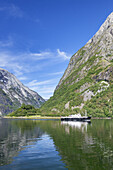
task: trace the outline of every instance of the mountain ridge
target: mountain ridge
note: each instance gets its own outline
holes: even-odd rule
[[[4,69],[0,68],[0,95],[1,93],[0,100],[0,110],[1,114],[8,114],[8,113],[13,111],[22,105],[23,103],[32,105],[36,107],[40,107],[43,102],[44,104],[45,100],[36,92],[35,92],[22,84],[13,74]]]
[[[96,40],[97,41],[101,35],[102,35],[104,31],[106,31],[107,28],[111,29],[110,28],[110,27],[113,23],[113,11],[107,18],[105,22],[101,25],[99,29],[95,34],[86,44],[87,45],[85,45],[81,48],[72,56],[68,66],[65,72],[64,73],[64,74],[58,84],[56,88],[57,89],[61,83],[63,79],[64,80],[68,75],[67,71],[68,73],[68,69],[70,73],[70,64],[71,66],[71,71],[76,63],[73,62],[73,61],[73,57],[75,60],[80,59],[80,56],[77,56],[77,55],[80,51],[82,48],[82,53],[85,53],[85,51],[83,51],[84,46],[85,47],[89,48],[89,46],[93,43],[98,43],[94,41]],[[105,56],[105,52],[103,53],[99,54],[103,56]],[[112,30],[112,37],[113,35],[113,28]],[[85,58],[85,60],[86,62],[88,58]],[[73,63],[73,67],[72,68],[72,63]],[[88,49],[88,53],[90,52]],[[87,53],[86,54],[87,56]],[[112,58],[113,60],[113,57]]]
[[[113,81],[113,11],[107,18],[100,28],[92,38],[80,49],[72,56],[69,63],[67,68],[59,82],[55,90],[53,97],[52,97],[41,107],[42,111],[47,110],[52,112],[56,114],[60,112],[63,114],[70,113],[75,113],[79,112],[83,113],[86,109],[87,110],[89,115],[98,116],[112,116],[113,112],[112,107],[112,101]],[[100,106],[99,104],[100,101]]]

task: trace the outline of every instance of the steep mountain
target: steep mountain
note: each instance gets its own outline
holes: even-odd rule
[[[88,114],[94,116],[101,116],[99,117],[108,116],[112,116],[113,114],[113,108],[112,110],[113,103],[112,98],[113,100],[113,93],[112,95],[113,89],[113,13],[111,13],[106,20],[102,25],[97,33],[88,41],[84,47],[83,47],[76,53],[71,57],[69,64],[64,74],[56,88],[53,97],[52,97],[45,103],[41,109],[44,111],[46,110],[50,111],[55,114],[56,113],[63,113],[61,114],[74,113],[80,112],[83,113],[86,109],[88,113]]]
[[[31,90],[25,86],[12,74],[5,70],[1,68],[0,69],[0,114],[4,115],[9,113],[21,106],[22,103],[28,104],[32,105],[36,107],[40,107],[42,103],[46,102],[45,101],[42,97],[35,92]]]

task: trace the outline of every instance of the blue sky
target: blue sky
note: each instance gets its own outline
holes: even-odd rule
[[[0,67],[6,69],[10,72],[14,74],[23,84],[36,91],[44,98],[47,99],[53,94],[55,88],[63,74],[68,65],[70,57],[80,48],[87,43],[88,40],[94,35],[106,18],[113,10],[113,0],[0,0]]]

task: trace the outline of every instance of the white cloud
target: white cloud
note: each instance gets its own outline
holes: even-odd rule
[[[51,54],[50,52],[43,52],[39,53],[31,53],[31,56],[41,57],[42,56],[47,56]]]
[[[40,85],[46,85],[51,84],[57,81],[56,77],[55,79],[51,79],[39,82],[36,80],[34,80],[28,83],[27,86],[32,87]]]
[[[60,49],[58,49],[54,52],[50,51],[46,51],[38,53],[30,53],[30,54],[32,58],[32,59],[36,60],[40,60],[49,59],[49,58],[52,59],[56,60],[56,59],[60,60],[58,59],[69,60],[71,56],[71,54],[67,54],[66,52],[60,51]]]
[[[71,55],[68,54],[68,55],[64,52],[59,51],[61,50],[56,50],[55,52],[51,51],[45,51],[38,53],[27,52],[21,53],[16,53],[8,51],[5,51],[4,53],[4,47],[1,51],[1,47],[0,49],[0,67],[1,67],[7,70],[15,75],[19,80],[24,81],[25,84],[26,82],[26,86],[27,86],[33,90],[37,91],[41,96],[45,98],[49,98],[53,94],[54,90],[60,79],[64,71],[60,71],[52,72],[54,69],[57,70],[57,68],[60,64],[61,66],[64,61],[68,62],[69,59]],[[44,76],[40,80],[42,79],[44,81],[36,81],[40,79],[39,78],[38,76],[42,77],[42,73]],[[58,68],[63,70],[63,67],[60,67]],[[53,79],[50,79],[50,75],[52,77],[53,75]],[[27,81],[32,80],[29,82]],[[51,69],[51,74],[50,72]],[[45,70],[46,68],[46,72]],[[34,75],[35,73],[35,77]]]
[[[21,81],[24,80],[25,80],[29,79],[28,78],[24,76],[20,77],[17,78]]]
[[[60,75],[64,73],[64,71],[62,71],[60,72],[50,73],[47,75]]]
[[[39,82],[36,80],[34,80],[26,84],[25,85],[31,89],[38,92],[43,98],[47,99],[51,97],[52,96],[57,84],[58,84],[59,78],[55,78],[57,79],[51,79]]]
[[[13,4],[8,5],[10,4],[6,5],[8,6],[4,6],[0,7],[0,12],[6,12],[8,16],[12,16],[16,18],[19,17],[17,18],[22,18],[23,17],[23,13],[20,8]]]
[[[42,86],[36,86],[32,87],[26,86],[33,90],[37,92],[45,99],[49,99],[53,94],[56,87],[56,83],[55,85],[50,85],[46,86],[48,85]]]
[[[66,54],[65,52],[61,51],[59,50],[61,49],[57,49],[57,52],[59,56],[64,58],[64,60],[69,60],[71,56]]]
[[[30,53],[30,57],[31,55],[32,59],[37,60],[42,60],[46,59],[51,58],[52,54],[51,52],[41,52],[39,53]]]
[[[51,84],[49,87],[45,86],[47,87],[43,86],[38,87],[40,86],[32,87],[30,87],[31,89],[36,91],[40,91],[41,96],[42,94],[47,95],[48,95],[48,92],[50,94],[51,92],[51,96],[52,95],[56,86],[54,85],[52,86]],[[45,96],[44,97],[45,99]],[[49,95],[49,97],[50,97],[50,96]]]
[[[19,62],[17,58],[19,57],[15,55],[14,55],[9,52],[0,52],[0,67],[4,67],[3,68],[8,70],[13,73],[17,76],[18,76],[22,75],[25,70],[25,67],[21,64]]]

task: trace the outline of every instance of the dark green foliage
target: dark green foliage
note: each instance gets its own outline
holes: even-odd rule
[[[112,60],[109,62],[113,62],[113,58]]]
[[[22,106],[15,111],[9,114],[9,116],[14,116],[18,117],[23,116],[28,116],[37,115],[38,113],[38,109],[34,108],[33,106],[29,105],[22,104]]]

